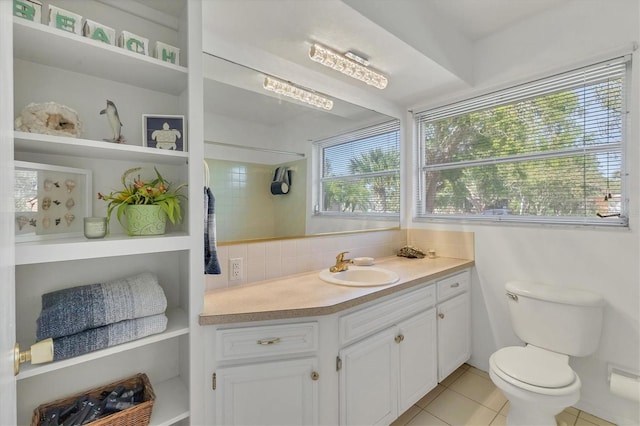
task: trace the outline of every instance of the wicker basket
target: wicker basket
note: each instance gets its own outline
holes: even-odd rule
[[[68,406],[74,402],[79,397],[86,395],[96,398],[100,396],[104,391],[110,391],[118,386],[122,385],[129,389],[140,385],[144,385],[143,402],[125,410],[106,416],[88,424],[92,426],[144,426],[149,424],[152,410],[155,398],[155,394],[146,374],[142,373],[138,373],[137,375],[97,388],[45,404],[41,405],[34,410],[31,426],[39,426],[41,421],[48,410],[54,407],[61,406]]]

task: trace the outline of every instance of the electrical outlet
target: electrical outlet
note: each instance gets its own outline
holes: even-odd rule
[[[229,259],[230,267],[229,265],[230,273],[230,280],[233,281],[241,280],[243,277],[243,270],[242,263],[243,259],[241,258],[231,258]]]

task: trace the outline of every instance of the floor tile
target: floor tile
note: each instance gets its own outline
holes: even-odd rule
[[[583,411],[579,411],[578,419],[582,419],[599,426],[615,426],[614,424],[605,420],[590,414]]]
[[[394,421],[390,426],[405,426],[412,419],[418,414],[423,411],[417,406],[413,405]]]
[[[446,387],[439,384],[437,386],[426,395],[422,398],[416,403],[417,406],[423,409],[425,409],[427,405],[433,401],[436,397],[446,389]]]
[[[506,426],[507,417],[503,415],[499,414],[495,417],[495,418],[490,425],[491,426]]]
[[[509,409],[509,405],[510,405],[508,401],[507,402],[500,411],[499,414],[505,416],[505,418],[508,414]]]
[[[569,407],[565,409],[564,412],[566,412],[569,414],[573,415],[577,417],[579,413],[579,410],[574,407]]]
[[[574,426],[576,422],[578,416],[571,414],[565,410],[556,416],[556,421],[559,426]]]
[[[588,421],[583,418],[579,417],[578,417],[576,421],[575,426],[597,426],[596,424]]]
[[[448,424],[442,420],[425,411],[420,410],[422,411],[416,415],[406,426],[447,426]]]
[[[497,412],[501,410],[507,401],[501,390],[496,387],[491,380],[479,375],[466,371],[448,388],[453,390]]]
[[[432,402],[427,406],[426,411],[451,425],[458,426],[470,425],[479,426],[488,426],[495,417],[497,413],[489,409],[468,398],[449,389],[446,389]]]
[[[485,378],[489,380],[491,380],[489,374],[486,372],[472,366],[469,366],[468,370],[467,371],[471,373],[476,374]]]
[[[441,382],[442,385],[447,387],[451,385],[456,380],[468,369],[463,364],[463,366],[454,371]]]

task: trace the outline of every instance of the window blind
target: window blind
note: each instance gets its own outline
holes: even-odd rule
[[[625,102],[625,81],[630,58],[623,57],[601,63],[416,114],[419,170],[417,192],[415,196],[417,217],[458,217],[481,219],[567,223],[626,224],[626,199],[623,164],[626,107]]]
[[[319,183],[318,192],[318,214],[399,216],[400,190],[399,173],[400,163],[399,120],[393,120],[329,138],[314,143],[318,158]]]

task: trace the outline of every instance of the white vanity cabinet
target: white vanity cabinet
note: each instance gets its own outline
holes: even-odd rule
[[[314,322],[302,323],[220,329],[215,331],[217,367],[214,372],[213,385],[215,393],[215,424],[222,425],[318,425],[318,382],[320,378],[317,355],[318,345],[318,324]]]
[[[13,69],[13,78],[0,81],[1,97],[13,105],[12,117],[3,117],[0,133],[12,135],[12,144],[1,148],[2,157],[16,161],[87,170],[93,177],[86,191],[76,197],[75,223],[82,223],[84,216],[106,216],[107,203],[98,199],[97,192],[107,193],[121,189],[120,177],[127,169],[140,166],[144,168],[143,176],[154,176],[154,166],[173,184],[188,183],[187,198],[183,203],[183,224],[167,225],[167,234],[151,237],[128,237],[113,214],[110,235],[102,239],[89,240],[82,235],[50,235],[46,238],[25,241],[19,236],[3,239],[0,246],[16,271],[11,281],[3,283],[2,299],[8,301],[15,316],[8,331],[23,351],[36,341],[36,319],[41,311],[41,294],[69,287],[99,283],[147,271],[155,273],[167,299],[167,328],[161,333],[71,358],[38,365],[22,364],[5,399],[16,403],[0,415],[0,424],[29,424],[33,411],[38,405],[94,388],[143,372],[147,374],[156,395],[150,425],[168,425],[182,423],[201,424],[203,411],[199,397],[204,381],[201,363],[203,350],[197,318],[202,309],[202,136],[201,1],[175,0],[170,8],[163,8],[152,2],[120,2],[57,0],[52,4],[115,29],[117,35],[127,30],[149,39],[151,52],[156,40],[182,49],[181,64],[174,64],[47,25],[49,0],[42,3],[42,23],[11,15],[10,2],[2,2],[2,24],[11,23],[13,39],[0,38],[0,61]],[[84,131],[78,138],[18,131],[12,132],[13,120],[27,104],[50,101],[65,105],[78,112]],[[161,150],[145,146],[142,133],[142,114],[182,115],[189,140],[185,151]],[[107,106],[107,99],[116,103],[126,144],[109,142],[112,132],[106,117],[99,112]],[[10,380],[3,375],[3,384]]]
[[[436,282],[438,296],[437,315],[438,369],[438,383],[443,380],[470,358],[471,354],[470,293],[469,294],[470,271],[465,271],[440,280]]]
[[[341,349],[339,354],[340,380],[340,425],[379,424],[389,424],[436,385],[436,351],[435,290],[433,284],[424,287],[344,316],[340,320],[342,341],[353,341],[373,330],[381,330]]]

